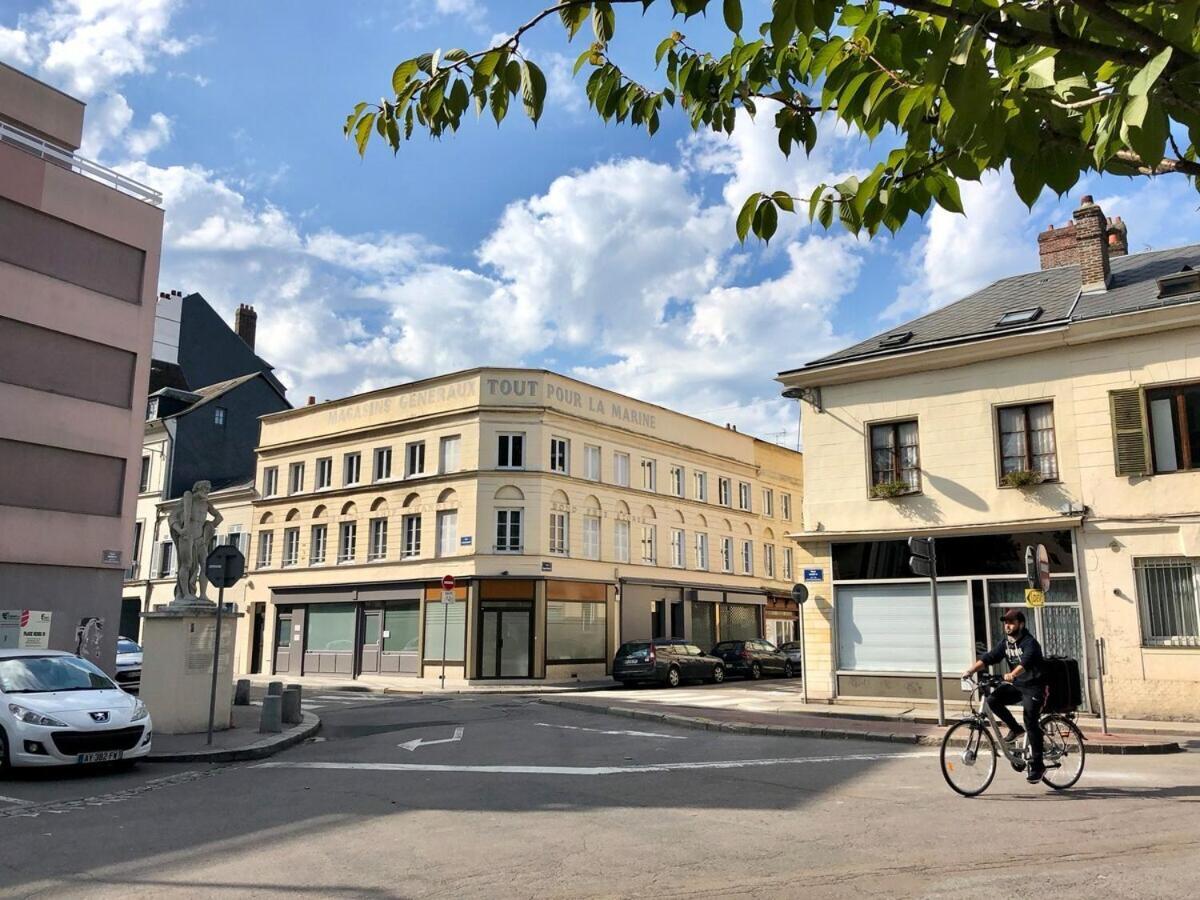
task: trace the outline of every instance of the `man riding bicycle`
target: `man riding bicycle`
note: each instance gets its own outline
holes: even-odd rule
[[[1039,783],[1045,772],[1043,761],[1043,735],[1039,721],[1044,701],[1042,670],[1043,653],[1039,643],[1027,629],[1025,613],[1018,609],[1010,609],[1002,617],[1005,635],[992,650],[984,654],[962,674],[965,678],[1003,660],[1007,660],[1010,671],[1003,676],[1005,684],[997,687],[988,699],[987,704],[992,713],[1009,728],[1004,740],[1011,743],[1025,733],[1032,757],[1025,779],[1031,783]],[[1007,706],[1019,702],[1023,707],[1024,730],[1019,727]]]

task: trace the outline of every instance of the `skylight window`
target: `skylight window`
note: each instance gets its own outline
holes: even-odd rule
[[[1158,294],[1160,298],[1192,293],[1200,291],[1200,271],[1193,270],[1190,266],[1185,265],[1180,272],[1161,277],[1157,281],[1159,288]]]
[[[996,327],[1006,327],[1024,324],[1035,321],[1039,318],[1043,311],[1042,307],[1038,306],[1029,308],[1008,311],[1003,314],[996,323]]]
[[[913,332],[907,331],[905,332],[899,332],[888,335],[879,341],[880,347],[894,347],[902,345],[908,342],[913,336]]]

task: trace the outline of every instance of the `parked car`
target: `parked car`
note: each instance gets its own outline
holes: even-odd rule
[[[767,674],[777,674],[786,677],[792,677],[796,668],[787,654],[782,652],[766,640],[732,640],[719,642],[713,649],[712,654],[724,662],[726,674],[758,679]]]
[[[119,686],[128,691],[135,692],[140,686],[143,652],[141,647],[133,640],[123,637],[118,637],[115,678]]]
[[[802,651],[802,644],[798,641],[790,641],[783,644],[779,645],[779,650],[787,655],[792,664],[793,670],[793,674],[798,676],[802,675],[803,660]]]
[[[651,681],[674,687],[686,680],[701,680],[719,684],[724,680],[725,668],[721,660],[705,652],[698,646],[679,639],[658,639],[623,643],[618,649],[613,664],[613,677],[624,684]]]
[[[122,690],[94,664],[66,652],[42,650],[0,650],[0,768],[15,766],[51,766],[109,762],[131,764],[151,751],[152,722],[144,702]]]

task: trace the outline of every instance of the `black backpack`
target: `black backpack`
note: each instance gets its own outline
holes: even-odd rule
[[[1054,656],[1043,657],[1042,671],[1047,693],[1044,711],[1061,713],[1074,711],[1082,705],[1082,693],[1081,678],[1078,663],[1074,658]]]

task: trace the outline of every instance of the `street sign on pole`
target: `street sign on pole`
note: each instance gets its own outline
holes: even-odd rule
[[[220,545],[207,556],[205,563],[205,573],[210,584],[216,585],[218,589],[213,658],[213,667],[210,694],[210,706],[207,731],[207,746],[212,744],[215,715],[215,706],[219,671],[224,589],[233,585],[244,576],[245,558],[238,548],[230,545]]]
[[[1038,585],[1043,592],[1047,592],[1050,587],[1050,566],[1047,549],[1044,544],[1037,544],[1035,552],[1035,559],[1038,581]]]
[[[453,591],[456,583],[454,576],[450,575],[446,575],[441,579],[441,583],[443,591]]]
[[[799,607],[799,625],[801,649],[801,674],[803,703],[808,704],[807,678],[808,674],[806,650],[805,621],[804,611],[809,592],[805,584],[799,583],[793,585],[791,592],[792,597],[797,603]]]
[[[935,658],[935,682],[938,707],[938,726],[945,726],[945,713],[940,633],[940,619],[938,607],[936,542],[934,538],[909,537],[907,544],[910,553],[909,564],[915,574],[927,576],[930,580]]]
[[[441,599],[443,607],[443,639],[440,682],[440,686],[444,691],[445,681],[446,654],[447,648],[448,613],[450,604],[454,603],[455,597],[454,591],[456,582],[454,576],[447,574],[441,579],[442,591]]]

